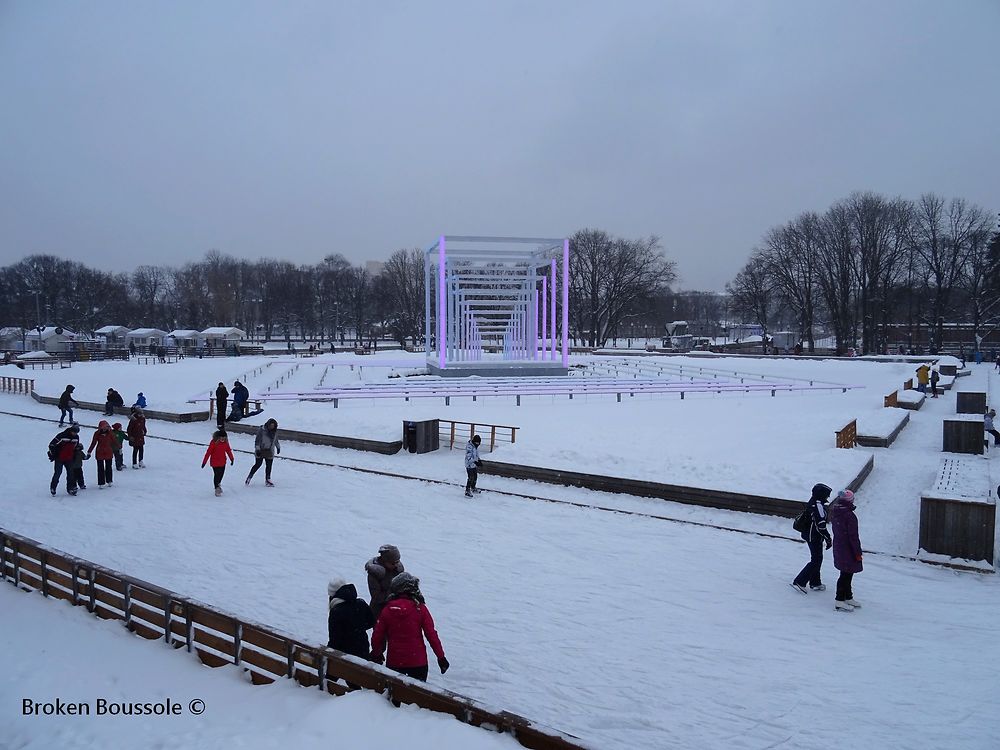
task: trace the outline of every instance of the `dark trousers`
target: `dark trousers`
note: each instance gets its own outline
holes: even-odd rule
[[[824,540],[820,535],[814,534],[814,538],[807,540],[810,553],[810,559],[793,581],[797,585],[804,586],[808,584],[815,587],[821,585],[821,568],[823,560],[823,554]]]
[[[842,570],[838,579],[836,591],[836,601],[844,601],[853,599],[852,585],[853,573],[843,572]]]
[[[994,440],[994,447],[1000,446],[1000,433],[995,429],[986,431],[993,436]]]
[[[217,423],[220,429],[224,427],[224,425],[226,418],[227,400],[220,400],[217,405]]]
[[[257,454],[255,462],[248,475],[247,479],[252,478],[261,465],[265,465],[265,479],[270,481],[273,463],[273,458],[266,458]]]
[[[214,478],[214,486],[217,488],[221,486],[222,480],[226,469],[225,465],[216,467],[214,466],[212,467]]]
[[[475,489],[476,487],[478,472],[478,468],[467,468],[467,478],[466,491],[470,491]]]
[[[68,412],[69,422],[72,424],[74,420],[73,413],[73,409],[68,407],[64,408],[60,407],[60,421],[59,423],[61,427],[64,423],[65,418]]]
[[[124,456],[122,450],[119,449],[114,452],[115,465],[117,470],[119,471],[123,470],[124,466]]]
[[[110,402],[106,402],[104,412],[104,416],[110,416],[114,414],[114,405]]]
[[[134,445],[132,448],[132,461],[133,465],[134,465],[143,460],[144,450],[144,445]]]
[[[101,486],[113,483],[113,476],[112,459],[96,459],[97,467],[98,485]]]
[[[426,681],[428,676],[428,665],[424,665],[420,667],[410,667],[406,668],[396,667],[391,667],[394,671],[422,681]]]
[[[72,470],[76,484],[78,488],[86,488],[84,473],[82,466]]]
[[[76,489],[76,478],[74,469],[72,467],[72,461],[68,462],[54,461],[54,471],[50,486],[52,490],[56,489],[64,468],[66,472],[66,488],[69,493]]]

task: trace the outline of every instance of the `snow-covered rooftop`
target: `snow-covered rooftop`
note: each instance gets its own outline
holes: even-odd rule
[[[177,338],[193,338],[201,334],[199,331],[190,329],[177,329],[170,332],[166,335]]]
[[[130,330],[126,327],[117,325],[107,325],[95,330],[94,333],[100,335],[108,335]]]
[[[241,337],[245,336],[245,332],[240,329],[233,327],[210,327],[201,332],[202,335],[211,336],[223,336],[235,334],[239,334]]]
[[[166,332],[160,329],[150,328],[140,328],[129,331],[128,335],[131,337],[135,337],[162,336],[167,335]]]

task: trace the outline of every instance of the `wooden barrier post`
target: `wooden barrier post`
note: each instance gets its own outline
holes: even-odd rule
[[[835,433],[836,437],[836,448],[851,448],[855,447],[857,433],[856,420],[852,420],[840,430]]]
[[[884,397],[884,408],[898,407],[898,391],[893,391],[892,393]]]

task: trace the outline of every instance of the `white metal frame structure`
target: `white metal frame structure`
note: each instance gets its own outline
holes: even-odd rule
[[[484,372],[564,374],[568,369],[569,239],[455,236],[442,235],[425,253],[425,337],[428,369],[438,374],[473,374]],[[557,296],[561,290],[561,326],[556,326]],[[487,356],[486,349],[495,350],[500,356]],[[557,348],[557,328],[561,328],[561,341]]]

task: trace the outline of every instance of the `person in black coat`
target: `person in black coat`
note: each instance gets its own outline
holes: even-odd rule
[[[104,416],[113,416],[115,407],[123,407],[124,403],[123,397],[114,388],[109,388],[107,392]]]
[[[370,645],[367,631],[375,625],[371,609],[364,600],[358,598],[355,586],[339,578],[335,578],[328,583],[329,610],[328,623],[328,647],[349,654],[365,659],[370,656]]]
[[[826,502],[833,491],[830,487],[819,482],[813,488],[807,507],[810,522],[806,530],[800,533],[810,549],[810,559],[790,585],[803,594],[807,593],[806,584],[815,591],[823,591],[826,587],[821,581],[821,570],[824,548],[830,549],[832,542],[831,536],[827,528],[827,511]]]
[[[75,424],[73,413],[73,407],[78,407],[79,405],[72,395],[75,389],[74,385],[67,385],[65,390],[61,395],[58,402],[58,406],[61,411],[59,425],[60,427],[64,426],[65,419],[68,412],[70,424]]]
[[[219,382],[218,386],[215,392],[217,419],[218,427],[223,428],[225,421],[229,392],[226,388],[223,382]]]

